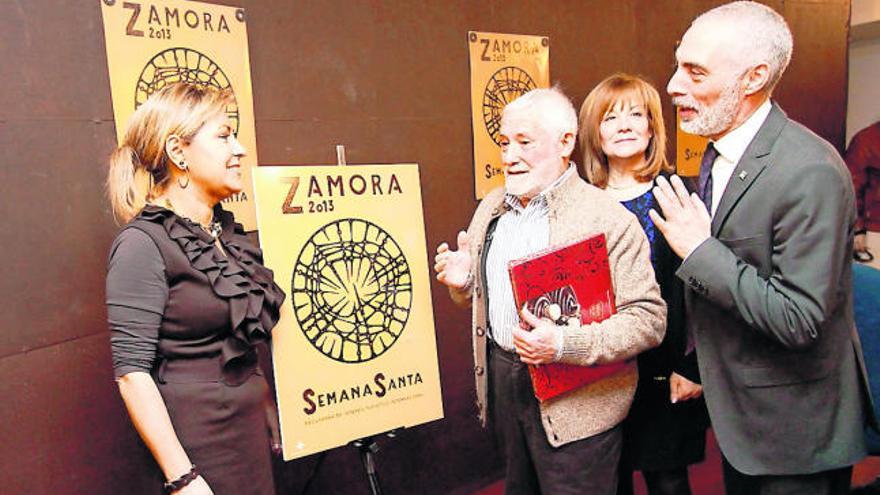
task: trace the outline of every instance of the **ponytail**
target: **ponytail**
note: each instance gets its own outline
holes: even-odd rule
[[[121,145],[111,154],[109,171],[107,181],[107,191],[114,215],[119,221],[127,222],[137,214],[146,202],[147,191],[149,187],[139,183],[146,173],[134,149],[128,145]]]

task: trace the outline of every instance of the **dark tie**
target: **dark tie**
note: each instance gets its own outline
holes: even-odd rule
[[[706,149],[702,155],[698,186],[699,187],[698,194],[703,201],[711,216],[712,212],[712,190],[713,184],[711,171],[714,162],[719,155],[713,143],[709,142]]]
[[[711,172],[714,161],[719,155],[712,142],[709,142],[702,156],[698,182],[698,194],[703,201],[710,215],[712,214],[712,188],[713,184]],[[686,355],[691,353],[695,348],[695,343],[690,329],[688,328],[686,342]]]

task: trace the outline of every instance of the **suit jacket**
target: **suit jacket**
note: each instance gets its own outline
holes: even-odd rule
[[[870,401],[860,344],[853,323],[851,255],[855,217],[854,194],[849,173],[833,146],[789,118],[776,104],[735,168],[712,221],[711,237],[692,252],[676,273],[687,284],[686,301],[688,324],[695,337],[704,392],[713,427],[723,454],[736,469],[746,474],[806,474],[850,465],[866,455],[862,429],[867,417],[874,418],[866,407]]]

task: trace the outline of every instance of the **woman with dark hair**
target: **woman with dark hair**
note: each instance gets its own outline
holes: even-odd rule
[[[272,272],[262,265],[262,253],[248,241],[242,228],[219,203],[242,189],[241,158],[246,152],[237,140],[225,109],[234,102],[231,93],[193,84],[179,83],[161,88],[133,114],[121,144],[112,155],[107,185],[115,216],[127,223],[112,245],[107,275],[107,303],[114,367],[119,389],[133,423],[165,476],[165,492],[183,495],[220,494],[274,494],[270,431],[276,431],[273,400],[259,366],[255,346],[268,340],[285,295],[273,281]]]
[[[708,426],[708,417],[701,394],[696,358],[689,343],[684,323],[683,286],[674,273],[682,261],[672,251],[649,217],[648,210],[657,208],[651,189],[658,174],[673,172],[666,159],[665,132],[658,93],[650,84],[640,78],[624,74],[615,74],[598,84],[585,99],[580,111],[580,141],[588,180],[594,185],[605,190],[632,212],[639,219],[651,246],[651,259],[662,296],[668,306],[666,335],[661,345],[638,356],[639,383],[629,415],[623,424],[624,439],[618,487],[618,495],[632,494],[632,472],[642,470],[650,495],[690,495],[687,466],[702,460],[705,454],[705,431]]]

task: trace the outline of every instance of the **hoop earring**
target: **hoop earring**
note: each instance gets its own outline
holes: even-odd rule
[[[182,160],[178,166],[184,171],[185,175],[185,182],[181,182],[180,178],[176,179],[178,184],[181,189],[186,189],[190,182],[190,178],[188,170],[188,166]]]

